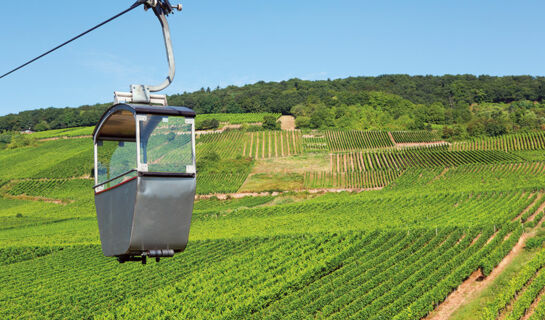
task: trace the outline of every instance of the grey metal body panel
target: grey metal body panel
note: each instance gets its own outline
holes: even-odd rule
[[[131,231],[133,223],[134,211],[137,193],[137,178],[124,184],[103,192],[95,194],[95,203],[102,247],[102,250],[105,256],[115,256],[127,252],[130,246]]]
[[[103,252],[107,256],[139,255],[150,250],[163,249],[171,249],[177,252],[185,250],[188,240],[196,186],[196,179],[184,177],[165,177],[139,176],[134,180],[101,193],[95,195],[95,199]]]

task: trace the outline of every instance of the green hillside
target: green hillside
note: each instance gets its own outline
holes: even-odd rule
[[[539,318],[545,308],[543,296],[545,264],[543,213],[545,205],[545,150],[540,134],[511,136],[445,144],[434,132],[313,130],[309,131],[253,131],[245,129],[203,134],[197,139],[198,191],[187,250],[174,257],[146,264],[122,263],[102,255],[95,213],[92,186],[92,145],[89,128],[73,129],[66,135],[57,131],[41,133],[30,146],[0,150],[0,282],[0,318],[57,319],[101,318],[115,319],[421,319],[449,300],[447,296],[477,271],[485,284],[499,288],[486,296],[476,295],[477,305],[457,305],[466,319],[521,319],[525,312]],[[499,284],[492,275],[507,255],[525,258],[521,273],[504,272]],[[241,198],[235,193],[264,192]]]

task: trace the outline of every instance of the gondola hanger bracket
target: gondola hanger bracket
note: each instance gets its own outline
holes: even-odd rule
[[[181,11],[182,9],[182,5],[172,6],[168,0],[140,0],[144,5],[145,11],[151,8],[161,24],[169,69],[168,75],[164,81],[161,84],[153,86],[149,85],[139,85],[135,84],[131,85],[131,89],[130,93],[122,92],[114,92],[114,103],[157,104],[167,106],[168,104],[165,95],[155,95],[150,93],[163,90],[171,84],[174,78],[175,72],[175,64],[169,26],[166,16],[172,13],[176,10]]]
[[[169,105],[168,104],[166,95],[153,94],[149,94],[149,100],[145,100],[140,97],[134,98],[133,92],[120,92],[116,91],[114,94],[114,104],[125,103],[130,103],[151,104],[165,106]]]

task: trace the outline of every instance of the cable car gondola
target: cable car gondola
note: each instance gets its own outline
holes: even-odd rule
[[[167,106],[166,96],[150,94],[164,89],[173,81],[175,71],[174,60],[166,16],[174,9],[167,0],[149,0],[143,3],[147,9],[152,8],[162,25],[170,71],[166,80],[158,86],[132,85],[130,93],[115,92],[114,105],[103,114],[93,133],[94,151],[95,203],[103,255],[117,258],[119,262],[140,261],[145,264],[148,257],[154,257],[158,262],[161,257],[172,257],[175,253],[183,251],[187,245],[196,187],[196,180],[194,111],[185,107]],[[176,8],[181,11],[181,5]]]

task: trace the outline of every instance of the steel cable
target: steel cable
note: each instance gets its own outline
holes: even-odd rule
[[[146,2],[146,0],[137,0],[131,7],[112,17],[91,28],[80,34],[63,43],[52,49],[21,65],[2,75],[0,78],[1,79],[7,76],[12,73],[17,71],[34,62],[53,52],[70,43],[91,32],[110,22],[123,15],[131,11]]]

